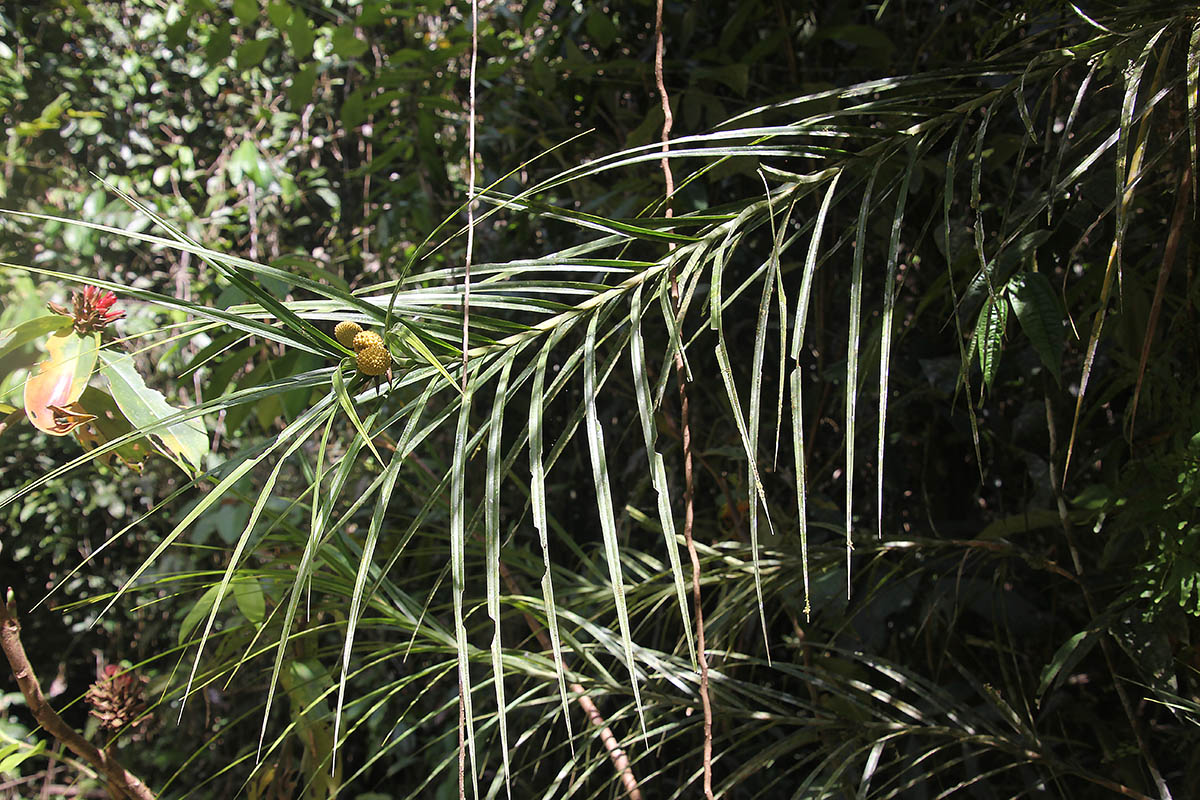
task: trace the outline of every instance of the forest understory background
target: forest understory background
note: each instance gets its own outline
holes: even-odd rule
[[[437,4],[392,0],[53,0],[0,3],[0,576],[39,684],[66,723],[165,798],[623,797],[834,798],[1192,797],[1200,781],[1200,336],[1195,229],[1200,13],[1183,3],[489,2]],[[112,780],[40,726],[14,680],[0,694],[0,797],[109,796]],[[66,376],[58,403],[37,394],[52,373]],[[359,341],[340,322],[380,335]]]

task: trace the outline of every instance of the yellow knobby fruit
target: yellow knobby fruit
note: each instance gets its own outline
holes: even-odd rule
[[[381,345],[361,348],[357,354],[357,369],[363,374],[369,376],[377,376],[386,372],[391,363],[391,357],[388,351]]]
[[[362,331],[354,336],[352,344],[354,350],[360,352],[369,348],[384,349],[384,340],[379,334],[373,331]]]
[[[364,331],[359,324],[349,321],[344,321],[337,324],[334,331],[337,341],[346,347],[352,347],[355,336]]]

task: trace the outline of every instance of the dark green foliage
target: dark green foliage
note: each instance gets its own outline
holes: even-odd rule
[[[105,353],[202,423],[210,447],[195,481],[159,458],[140,475],[81,461],[75,443],[12,427],[0,439],[4,574],[18,575],[28,640],[45,681],[69,659],[68,698],[83,695],[93,649],[144,666],[160,701],[156,739],[121,752],[166,796],[323,797],[455,797],[459,668],[470,673],[469,769],[489,796],[621,797],[608,754],[568,688],[585,685],[630,758],[647,798],[698,795],[702,734],[682,532],[683,482],[675,354],[685,354],[697,485],[695,513],[713,694],[715,787],[719,797],[1006,797],[1189,796],[1199,765],[1200,385],[1191,195],[1200,48],[1191,4],[926,4],[666,3],[666,81],[675,118],[673,218],[663,212],[652,3],[500,3],[481,7],[477,165],[480,169],[466,388],[460,393],[470,9],[385,0],[315,3],[177,0],[3,6],[0,111],[8,137],[0,192],[9,211],[0,217],[6,329],[34,317],[76,277],[122,294],[126,359]],[[394,372],[368,382],[330,336],[345,318],[382,333]],[[11,403],[37,352],[37,337],[0,351],[0,403]],[[4,710],[7,735],[37,739],[16,705]]]

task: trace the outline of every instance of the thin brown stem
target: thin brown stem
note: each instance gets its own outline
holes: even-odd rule
[[[697,646],[697,659],[700,672],[700,695],[703,713],[703,788],[705,800],[714,800],[712,785],[712,730],[713,718],[709,688],[709,671],[707,662],[701,587],[701,568],[693,537],[695,494],[690,421],[690,410],[685,368],[682,351],[675,351],[674,360],[680,399],[680,425],[684,463],[685,493],[684,537],[692,569],[692,586]],[[663,33],[663,0],[657,0],[655,22],[655,78],[664,117],[661,139],[663,156],[661,163],[666,189],[665,217],[673,217],[672,197],[674,190],[673,176],[668,157],[670,132],[674,123],[663,75],[663,66],[665,47]],[[675,313],[679,312],[680,298],[678,284],[673,273],[671,288],[672,303]]]
[[[140,779],[123,767],[109,751],[97,748],[61,718],[46,699],[24,649],[20,636],[20,627],[11,588],[9,589],[7,602],[0,602],[0,648],[4,651],[27,706],[41,727],[71,750],[94,766],[105,777],[114,796],[136,800],[154,800],[155,795]]]
[[[580,683],[568,682],[567,686],[590,723],[598,730],[599,737],[620,777],[629,800],[642,800],[639,784],[626,754],[620,746],[619,742],[593,700],[586,694],[586,690]],[[526,611],[522,613],[528,626],[544,651],[552,651],[552,644],[545,629],[537,619]],[[515,595],[527,594],[504,562],[499,562],[500,574],[509,592]]]
[[[1167,285],[1189,217],[1187,212],[1192,195],[1192,175],[1190,162],[1184,168],[1176,194],[1177,199],[1167,240],[1164,249],[1159,274],[1145,331],[1131,406],[1128,439],[1132,444],[1134,428],[1139,401],[1152,344],[1160,316]]]
[[[474,217],[476,170],[475,166],[476,154],[476,132],[475,128],[476,106],[476,79],[478,44],[478,0],[472,0],[471,8],[472,16],[472,45],[469,78],[468,151],[468,167],[467,238],[465,256],[462,333],[461,347],[462,351],[462,388],[465,393],[468,377],[469,325],[471,274],[474,240]]]

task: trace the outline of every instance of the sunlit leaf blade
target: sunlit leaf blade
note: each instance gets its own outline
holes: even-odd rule
[[[119,459],[127,466],[140,471],[145,460],[154,450],[151,441],[145,437],[132,436],[134,429],[132,424],[121,411],[111,395],[93,386],[88,386],[79,399],[78,408],[95,419],[75,429],[74,434],[86,451],[120,439],[124,441],[113,450],[109,450],[98,457],[100,461],[111,466],[115,458]]]
[[[909,141],[909,158],[899,188],[892,222],[883,290],[883,305],[881,325],[879,383],[879,402],[876,461],[877,477],[877,529],[879,537],[883,537],[883,500],[885,440],[889,385],[893,321],[897,288],[896,283],[902,227],[911,178],[918,165],[918,157],[922,149],[923,142]]]
[[[690,620],[683,572],[678,548],[664,460],[656,447],[657,433],[651,411],[652,405],[645,359],[645,351],[641,328],[642,312],[641,287],[637,287],[630,299],[630,328],[631,332],[630,355],[634,386],[645,447],[651,472],[651,480],[656,496],[659,522],[662,532],[675,587],[676,596],[691,662],[696,664],[694,636]]]
[[[1004,296],[986,297],[978,317],[974,336],[984,387],[990,392],[999,365],[1007,323],[1008,304]]]
[[[875,181],[883,162],[882,158],[874,165],[863,191],[855,233],[849,297],[846,386],[845,391],[845,440],[846,450],[845,473],[845,530],[847,557],[847,570],[849,574],[849,560],[852,542],[856,415],[859,375],[859,356],[862,314],[863,262],[867,245],[866,230],[869,214],[872,208]],[[798,368],[792,379],[794,385],[793,404],[793,417],[798,446],[803,445],[799,403],[800,377]],[[807,598],[807,572],[806,568],[806,614],[808,613]]]
[[[370,435],[364,426],[357,412],[355,398],[351,396],[345,384],[345,380],[340,369],[333,372],[333,388],[339,403],[357,433],[363,440],[365,445],[375,457],[379,463],[383,464],[384,460],[376,448]]]
[[[201,418],[196,416],[166,425],[160,424],[165,420],[179,416],[180,412],[169,404],[160,392],[148,386],[136,368],[130,356],[105,350],[99,355],[102,362],[100,372],[108,380],[113,398],[126,417],[138,430],[150,430],[169,452],[183,459],[195,469],[202,467],[209,448],[209,440]]]
[[[1074,415],[1060,484],[1065,484],[1072,458],[1084,401],[1107,314],[1115,277],[1117,285],[1121,284],[1121,253],[1128,220],[1128,213],[1134,199],[1134,189],[1146,151],[1150,129],[1148,116],[1143,116],[1134,146],[1132,157],[1128,155],[1138,91],[1147,61],[1155,45],[1166,29],[1162,26],[1148,40],[1137,58],[1125,66],[1125,89],[1119,129],[1115,132],[1117,151],[1116,163],[1117,185],[1116,230],[1105,267],[1104,277],[1081,371]],[[1160,80],[1167,60],[1164,56],[1159,63],[1159,70],[1155,77],[1156,87]]]
[[[530,499],[532,520],[538,534],[544,570],[540,581],[547,628],[551,643],[564,723],[567,728],[567,737],[573,749],[573,742],[564,673],[565,673],[557,615],[558,606],[554,596],[548,538],[549,527],[546,500],[543,431],[545,392],[545,378],[549,356],[558,339],[558,330],[545,343],[538,355],[530,395],[529,420]]]
[[[748,469],[754,473],[754,495],[748,499],[750,503],[760,502],[766,515],[769,530],[774,536],[774,529],[766,496],[758,470],[756,447],[751,441],[746,421],[737,392],[729,356],[723,320],[724,299],[722,293],[723,270],[725,265],[738,243],[740,237],[736,225],[729,225],[711,259],[711,286],[709,300],[710,328],[716,332],[717,339],[715,353],[727,399],[748,463]],[[766,617],[762,593],[758,548],[754,546],[752,560],[760,622],[763,629],[764,642],[769,648],[769,640],[766,635]],[[738,220],[749,217],[754,206],[743,211]],[[799,337],[793,341],[793,350],[798,352],[799,342]],[[806,273],[806,284],[811,277],[811,273]],[[764,202],[763,207],[769,210],[769,206]]]
[[[1191,168],[1193,177],[1192,190],[1192,199],[1195,204],[1197,194],[1196,191],[1197,177],[1200,173],[1200,147],[1198,147],[1197,126],[1197,116],[1200,112],[1200,20],[1194,24],[1189,41],[1187,59],[1187,119]]]
[[[802,390],[802,375],[799,365],[792,370],[789,382],[793,441],[794,468],[796,475],[797,513],[801,547],[802,568],[804,591],[804,612],[807,620],[811,615],[811,601],[808,540],[807,497],[806,457],[804,445]],[[848,541],[846,552],[848,575],[850,554],[852,550],[852,543]]]
[[[297,431],[290,437],[292,441],[277,461],[262,488],[231,554],[220,583],[215,586],[216,591],[208,605],[210,607],[204,629],[201,635],[185,689],[184,696],[190,694],[205,647],[212,633],[218,611],[233,582],[244,553],[248,548],[260,516],[270,498],[284,466],[288,460],[307,440],[313,431],[320,426],[331,411],[325,411],[321,413],[310,414],[292,426]]]
[[[451,474],[450,519],[450,567],[452,582],[455,640],[458,656],[458,677],[460,712],[470,759],[471,783],[474,795],[478,797],[478,771],[476,759],[475,724],[472,702],[472,687],[470,675],[469,645],[464,621],[463,598],[466,590],[465,553],[466,525],[465,490],[471,405],[475,388],[476,374],[471,374],[460,405]]]
[[[51,333],[59,332],[72,327],[72,319],[67,316],[54,314],[33,318],[0,332],[0,360],[14,351],[39,340]]]
[[[1097,642],[1099,636],[1106,635],[1101,631],[1089,628],[1075,634],[1060,646],[1048,664],[1043,668],[1040,682],[1037,688],[1035,695],[1040,703],[1050,689],[1061,684],[1066,677],[1065,672],[1073,668]]]
[[[646,730],[644,711],[642,707],[638,671],[635,665],[628,612],[625,599],[625,587],[617,538],[616,523],[608,472],[603,432],[598,419],[596,404],[598,386],[596,379],[596,332],[599,319],[599,314],[592,316],[587,329],[583,354],[584,388],[588,444],[601,531],[624,654],[624,659],[629,672],[631,687],[644,735]]]
[[[505,360],[496,386],[489,426],[485,496],[485,530],[486,598],[488,614],[494,624],[490,646],[494,688],[496,696],[501,751],[506,791],[511,798],[511,777],[509,761],[507,706],[505,697],[500,604],[500,511],[499,506],[501,482],[500,448],[504,407],[508,399],[509,380],[516,353]]]
[[[305,427],[302,422],[325,411],[333,401],[331,396],[320,401],[294,424],[285,429],[279,436],[256,453],[245,457],[228,471],[224,478],[184,515],[180,522],[158,544],[147,558],[132,573],[124,582],[118,591],[111,596],[100,616],[114,605],[179,537],[209,508],[222,499],[240,479],[279,448],[290,443]]]
[[[373,558],[400,470],[404,463],[404,456],[397,451],[387,464],[382,477],[382,483],[378,491],[367,534],[363,543],[350,600],[346,628],[341,657],[341,670],[338,683],[338,693],[334,711],[334,749],[340,744],[339,735],[346,696],[346,689],[356,632],[363,607],[368,576],[375,565]],[[368,424],[375,422],[372,416]]]

